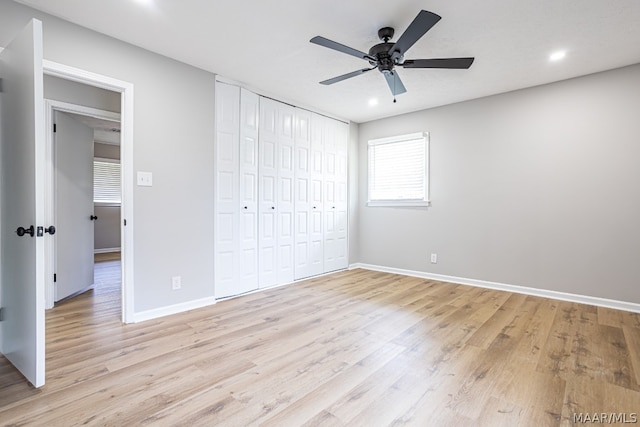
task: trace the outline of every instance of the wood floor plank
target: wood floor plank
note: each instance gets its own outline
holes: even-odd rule
[[[210,307],[131,325],[120,323],[119,261],[111,259],[96,264],[96,288],[60,303],[46,314],[47,366],[46,386],[36,390],[28,384],[4,357],[0,357],[0,425],[95,426],[149,425],[194,426],[229,425],[323,425],[538,426],[571,425],[575,411],[631,413],[640,409],[640,315],[512,293],[358,269],[323,276],[222,301]]]

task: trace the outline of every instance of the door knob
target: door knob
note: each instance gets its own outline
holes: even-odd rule
[[[50,235],[54,235],[56,231],[56,228],[53,226],[49,226],[49,227],[44,229],[44,230],[45,233],[49,233]]]
[[[91,215],[90,218],[90,220],[97,220],[98,218],[97,216],[93,215]]]
[[[29,226],[31,227],[26,228],[22,227],[18,227],[18,228],[16,231],[17,235],[21,237],[25,235],[26,234],[31,235],[29,236],[34,237],[35,231],[35,229],[33,225]]]

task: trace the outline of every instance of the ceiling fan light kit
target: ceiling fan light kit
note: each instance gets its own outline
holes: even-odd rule
[[[461,69],[468,69],[474,61],[474,57],[423,59],[404,59],[405,53],[442,18],[438,15],[428,11],[422,10],[396,42],[391,42],[395,32],[394,28],[386,27],[379,29],[378,36],[382,42],[371,47],[368,54],[320,36],[313,37],[309,42],[369,61],[371,68],[362,69],[322,81],[319,84],[329,85],[363,74],[377,68],[383,75],[394,97],[395,103],[395,96],[407,92],[407,90],[394,67],[414,68]]]

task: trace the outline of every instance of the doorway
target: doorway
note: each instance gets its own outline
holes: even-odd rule
[[[47,99],[44,104],[51,112],[54,123],[50,132],[53,173],[49,180],[53,189],[53,222],[56,228],[53,238],[54,251],[53,256],[53,297],[55,303],[71,298],[92,289],[94,294],[106,286],[113,287],[120,284],[121,271],[114,284],[112,271],[108,276],[109,284],[102,273],[104,262],[95,263],[95,259],[115,261],[109,270],[120,269],[121,237],[121,226],[120,131],[120,113],[111,112]],[[45,92],[55,97],[59,79],[45,79]],[[120,95],[101,91],[96,94],[105,93],[115,99],[119,107]],[[95,95],[87,94],[86,101],[99,98]]]
[[[134,318],[133,301],[133,268],[134,264],[133,247],[133,142],[133,84],[50,61],[43,60],[43,68],[46,75],[120,93],[120,143],[121,187],[121,223],[120,227],[121,245],[121,278],[122,322],[131,324]],[[60,111],[87,116],[92,116],[113,121],[117,117],[106,115],[102,112],[91,109],[80,111],[74,106],[62,103],[49,102],[45,107],[45,121],[46,129],[53,129],[54,111]],[[45,247],[45,285],[46,307],[52,308],[55,300],[54,283],[54,241],[50,238]],[[45,215],[49,218],[55,218],[55,196],[53,184],[50,180],[45,189]],[[45,176],[51,177],[54,172],[52,136],[52,132],[46,132],[47,139]]]

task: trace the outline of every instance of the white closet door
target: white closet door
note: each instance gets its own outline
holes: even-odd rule
[[[216,132],[215,213],[214,225],[215,241],[215,294],[217,298],[239,294],[237,287],[239,268],[238,252],[239,204],[239,162],[238,155],[240,112],[240,88],[217,82],[215,94],[216,104]]]
[[[324,180],[324,216],[325,220],[324,239],[324,271],[331,271],[336,270],[337,244],[336,203],[336,172],[337,164],[336,160],[337,154],[335,141],[336,127],[335,120],[326,119],[324,129],[324,157],[325,161]]]
[[[278,103],[262,97],[260,104],[259,156],[258,214],[259,218],[258,229],[259,236],[258,240],[259,250],[259,287],[268,287],[277,284],[277,214],[276,210],[277,198],[278,130]]]
[[[288,283],[294,281],[294,159],[294,134],[295,108],[278,102],[278,114],[277,179],[278,185],[276,193],[277,204],[276,208],[277,222],[277,280],[278,284]]]
[[[247,292],[258,288],[258,141],[259,96],[247,90],[241,89],[241,98],[239,160],[239,246],[239,293]]]
[[[310,179],[310,208],[309,212],[310,226],[309,242],[310,248],[310,275],[317,275],[324,273],[324,200],[323,196],[324,168],[324,135],[326,134],[325,127],[326,118],[317,114],[313,114],[311,124]]]
[[[294,276],[296,280],[311,276],[310,245],[310,184],[310,162],[311,140],[310,130],[311,122],[311,114],[304,110],[296,109],[295,114],[295,156],[294,160],[295,196],[294,200],[295,216],[295,231],[294,240],[295,246],[294,261]]]
[[[335,204],[331,207],[335,212],[334,216],[335,220],[335,269],[344,269],[348,267],[348,165],[348,147],[349,125],[342,122],[336,122],[336,129],[335,140],[336,154],[335,195],[334,193]]]

